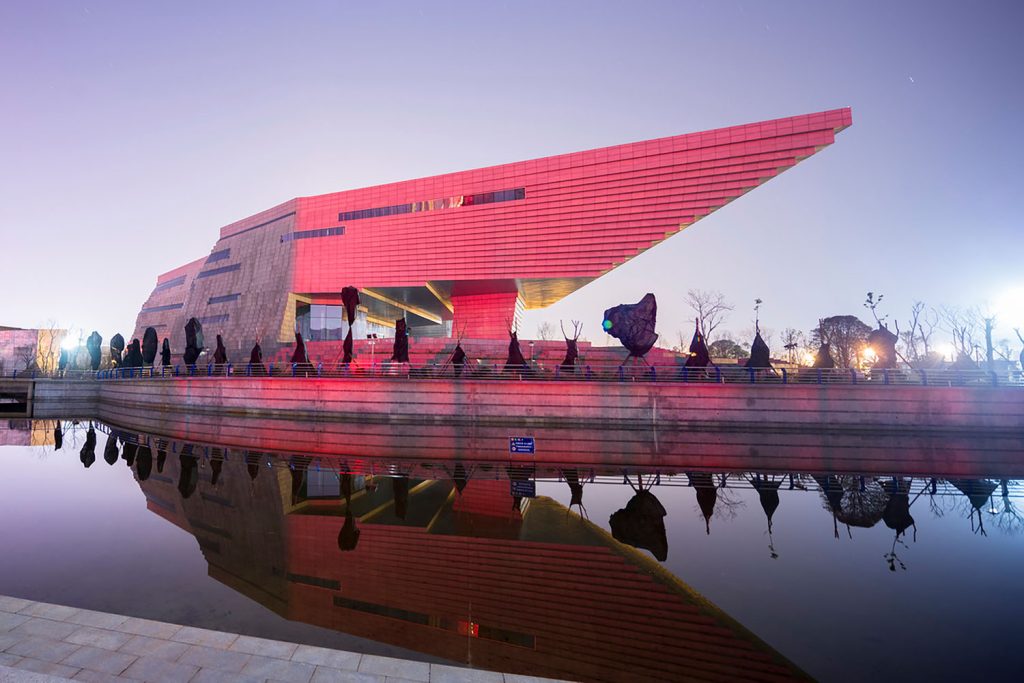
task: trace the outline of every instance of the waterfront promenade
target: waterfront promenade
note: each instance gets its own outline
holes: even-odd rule
[[[28,600],[0,595],[0,681],[30,680],[37,681],[176,681],[186,683],[287,681],[293,683],[543,683],[554,679],[508,674],[309,646]]]

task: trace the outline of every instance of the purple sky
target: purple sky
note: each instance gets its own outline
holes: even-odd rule
[[[127,332],[158,274],[209,252],[219,227],[295,196],[309,195],[844,106],[853,106],[854,124],[823,152],[552,307],[528,315],[523,336],[534,336],[539,321],[582,317],[588,338],[602,343],[601,310],[655,291],[660,303],[659,331],[669,338],[692,324],[682,296],[691,287],[722,289],[738,308],[723,327],[738,332],[751,325],[753,298],[764,298],[763,325],[809,329],[820,316],[850,312],[871,318],[861,306],[866,290],[885,292],[888,312],[904,318],[912,300],[962,305],[989,304],[1000,316],[997,339],[1024,325],[1024,239],[1020,160],[1024,137],[1022,4],[945,2],[389,3],[250,3],[5,3],[0,6],[0,246],[0,324],[31,326],[52,318],[66,326]]]

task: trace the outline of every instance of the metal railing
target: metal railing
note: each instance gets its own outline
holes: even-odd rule
[[[586,364],[566,367],[561,365],[536,363],[512,367],[497,363],[468,363],[460,369],[452,364],[417,364],[384,362],[368,364],[300,364],[296,363],[183,365],[107,369],[81,375],[102,380],[204,378],[261,378],[406,379],[461,379],[506,381],[510,380],[708,384],[920,386],[945,387],[1024,387],[1020,371],[1004,374],[980,370],[937,369],[929,370],[901,369],[876,369],[872,370],[800,368],[760,369],[735,366],[714,366],[706,368],[688,368],[680,364],[654,366],[650,365]]]

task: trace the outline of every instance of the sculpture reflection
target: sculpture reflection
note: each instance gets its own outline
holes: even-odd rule
[[[664,519],[667,513],[662,504],[649,490],[655,481],[653,475],[645,488],[642,476],[638,474],[636,487],[627,474],[626,481],[634,492],[634,496],[627,502],[626,506],[611,515],[609,522],[613,537],[617,540],[635,547],[649,550],[660,562],[667,559],[668,545]]]

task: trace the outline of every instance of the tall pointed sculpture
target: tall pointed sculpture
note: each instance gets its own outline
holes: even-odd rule
[[[356,309],[360,301],[357,288],[351,286],[347,286],[342,289],[341,296],[348,323],[348,330],[343,345],[344,356],[342,361],[345,365],[351,363],[353,358],[353,326],[355,319]]]
[[[258,338],[250,353],[249,366],[249,371],[252,376],[264,376],[267,374],[266,369],[263,363],[263,356],[261,347]]]
[[[648,292],[637,304],[622,304],[606,310],[602,326],[608,334],[618,339],[629,352],[624,364],[633,358],[643,361],[645,356],[656,343],[658,336],[655,332],[657,308],[655,296]]]
[[[172,361],[171,354],[171,349],[169,339],[165,337],[163,341],[161,352],[161,365],[166,367],[171,365]]]
[[[896,346],[898,339],[898,324],[896,333],[891,332],[886,325],[880,323],[879,327],[870,333],[867,340],[868,345],[876,355],[876,359],[872,367],[882,369],[893,369],[897,367],[897,353]]]
[[[760,334],[759,329],[755,330],[755,337],[752,344],[750,355],[745,365],[746,368],[768,369],[772,369],[770,358],[770,349],[764,341]]]
[[[404,318],[396,319],[396,328],[393,352],[391,360],[398,363],[409,363],[409,343],[406,320]]]
[[[218,365],[225,365],[229,362],[224,343],[221,334],[216,334],[216,348],[214,354],[214,363]]]
[[[291,363],[295,364],[304,370],[309,364],[309,360],[307,355],[304,341],[300,332],[295,332],[296,342],[295,348],[291,357]]]
[[[578,348],[578,341],[582,331],[582,325],[580,321],[571,321],[573,326],[574,332],[573,336],[569,337],[565,332],[564,328],[560,320],[560,325],[566,345],[566,354],[560,366],[563,372],[574,373],[579,353]]]
[[[125,341],[123,337],[119,332],[111,338],[110,345],[110,351],[111,365],[115,367],[122,365],[122,353],[125,348]]]
[[[96,442],[96,432],[92,425],[90,425],[87,432],[85,441],[80,452],[80,460],[85,468],[90,467],[96,460],[95,452]]]
[[[145,330],[142,345],[142,352],[144,364],[151,367],[155,361],[159,344],[156,329],[153,327],[147,327]]]
[[[506,372],[511,371],[523,371],[528,366],[522,354],[519,344],[517,332],[510,327],[509,331],[510,339],[506,363],[504,368]]]
[[[128,348],[123,360],[123,365],[128,368],[141,368],[144,364],[144,357],[142,352],[140,343],[138,339],[134,339],[128,346]]]
[[[86,342],[86,347],[90,356],[91,368],[94,372],[98,370],[101,362],[102,353],[101,351],[102,337],[97,331],[93,331],[88,338]]]
[[[695,321],[695,330],[689,348],[689,353],[684,366],[691,367],[705,368],[712,364],[708,347],[704,336],[700,327],[700,320],[698,317]]]
[[[205,341],[203,333],[202,325],[196,317],[191,317],[186,324],[185,328],[186,338],[186,349],[183,355],[183,359],[186,365],[194,365],[198,359],[205,345]]]

